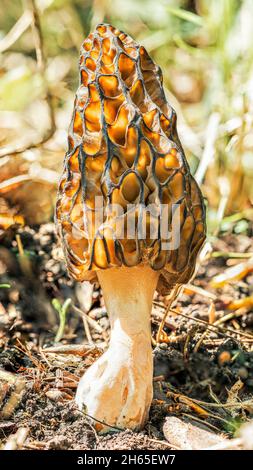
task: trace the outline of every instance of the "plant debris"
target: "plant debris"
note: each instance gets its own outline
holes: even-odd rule
[[[240,315],[235,315],[240,309],[227,313],[226,307],[230,302],[250,296],[252,291],[250,273],[242,281],[231,283],[218,289],[210,288],[210,278],[226,270],[227,258],[211,257],[203,263],[195,280],[193,289],[185,290],[168,313],[164,326],[165,342],[156,345],[155,340],[166,303],[166,298],[156,294],[153,304],[152,319],[152,336],[154,344],[154,397],[149,421],[142,432],[112,432],[105,436],[97,435],[88,417],[78,411],[73,400],[79,379],[86,368],[98,358],[107,347],[110,332],[108,318],[99,286],[95,284],[91,290],[87,290],[87,309],[80,302],[80,287],[68,278],[57,242],[53,223],[49,223],[33,228],[26,226],[17,228],[15,234],[5,233],[0,251],[1,284],[5,285],[0,290],[0,367],[5,377],[10,377],[9,386],[13,389],[15,383],[24,383],[24,389],[9,414],[0,423],[0,438],[2,446],[15,446],[17,430],[25,428],[29,430],[23,443],[17,444],[18,448],[31,449],[166,449],[176,447],[175,442],[165,442],[163,432],[164,418],[171,416],[188,421],[195,426],[205,425],[205,429],[217,435],[221,434],[229,438],[233,437],[242,423],[253,418],[253,337],[252,333],[253,315],[250,309],[242,310]],[[61,341],[55,344],[55,337],[60,321],[51,303],[55,298],[62,306],[66,300],[70,299]],[[29,283],[20,266],[20,255],[17,244],[17,235],[19,235],[24,255],[28,257],[32,274]],[[228,251],[235,248],[240,251],[240,237],[228,236],[222,237]],[[83,315],[87,316],[92,345],[90,344],[83,322]],[[253,251],[253,241],[248,239],[248,249]],[[203,295],[208,292],[214,296]]]

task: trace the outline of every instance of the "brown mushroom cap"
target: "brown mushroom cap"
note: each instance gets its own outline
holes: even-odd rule
[[[205,238],[205,213],[202,195],[198,186],[191,174],[177,134],[175,112],[166,100],[162,84],[162,74],[160,68],[152,61],[144,47],[140,46],[126,34],[109,25],[101,24],[84,42],[81,48],[80,65],[80,85],[76,94],[73,115],[69,131],[69,147],[65,158],[63,174],[59,186],[56,214],[57,225],[63,245],[69,272],[78,281],[91,280],[99,269],[106,269],[123,265],[132,266],[146,262],[155,270],[161,270],[167,273],[166,278],[170,285],[187,282],[191,276],[195,266],[196,257]],[[162,203],[168,206],[168,213],[165,222],[169,230],[172,219],[172,204],[180,205],[180,245],[175,249],[165,249],[159,229],[156,237],[149,236],[154,224],[151,214],[145,218],[146,239],[139,239],[137,235],[130,239],[127,236],[127,218],[132,214],[136,231],[142,221],[143,211],[149,204],[153,204],[159,212]],[[106,207],[116,204],[123,209],[120,218],[123,235],[119,236],[116,227],[117,214],[110,211],[103,216],[99,229],[95,228],[95,197],[100,197]],[[85,227],[89,221],[88,237]]]

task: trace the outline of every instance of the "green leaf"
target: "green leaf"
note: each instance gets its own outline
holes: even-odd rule
[[[71,303],[71,298],[66,299],[63,304],[62,306],[60,302],[57,298],[52,299],[52,304],[56,311],[58,312],[60,321],[57,333],[55,337],[55,342],[59,342],[61,339],[64,333],[65,326],[67,313]]]
[[[62,308],[60,301],[56,298],[55,297],[52,301],[52,304],[55,309],[58,313],[60,313]]]
[[[249,222],[244,219],[240,221],[239,221],[234,228],[234,232],[237,234],[239,234],[247,231],[249,226]]]
[[[69,299],[66,299],[64,303],[63,302],[62,311],[64,312],[65,316],[71,303],[71,298],[67,298]]]
[[[203,26],[204,24],[203,18],[189,11],[183,9],[171,7],[172,6],[167,6],[167,11],[174,16],[178,17],[179,18],[192,23],[199,26]]]

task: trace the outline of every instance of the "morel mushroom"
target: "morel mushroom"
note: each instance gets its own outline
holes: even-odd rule
[[[106,431],[110,425],[122,428],[140,429],[146,423],[152,398],[152,376],[153,372],[150,327],[150,315],[155,288],[171,292],[173,288],[189,281],[194,271],[196,258],[205,237],[205,212],[201,192],[189,169],[176,129],[176,114],[166,100],[162,84],[162,74],[160,68],[152,61],[144,47],[140,46],[126,34],[109,25],[101,24],[84,42],[81,48],[80,69],[80,84],[76,95],[73,115],[69,131],[69,145],[64,164],[64,169],[59,188],[56,212],[57,225],[63,246],[69,273],[77,281],[98,280],[101,286],[111,325],[111,336],[109,348],[85,373],[79,384],[76,397],[77,405],[93,418],[99,431]],[[163,234],[162,225],[171,233],[174,205],[179,209],[179,241],[172,246]]]

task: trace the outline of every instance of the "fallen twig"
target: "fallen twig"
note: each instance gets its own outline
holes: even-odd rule
[[[183,317],[202,324],[206,326],[209,330],[213,331],[217,331],[224,336],[231,338],[231,336],[225,332],[227,332],[227,331],[232,333],[236,335],[242,336],[248,339],[249,341],[253,341],[253,335],[244,332],[238,331],[236,331],[231,328],[213,324],[214,325],[209,325],[209,323],[204,320],[197,318],[194,317],[188,314],[183,314],[183,313],[171,308],[169,308],[169,312],[168,311],[167,313],[167,308],[162,304],[157,302],[155,303],[161,307],[161,308],[166,309],[166,316],[170,312],[172,313]]]
[[[32,21],[32,16],[31,11],[27,9],[24,12],[18,20],[11,29],[0,42],[0,51],[1,53],[5,51],[11,47],[20,37],[28,28],[31,25]]]
[[[63,345],[52,347],[42,349],[43,353],[48,354],[66,354],[71,355],[69,354],[77,355],[83,357],[88,355],[88,354],[96,352],[100,353],[104,352],[102,346],[97,346],[96,344],[93,348],[89,345],[84,344],[82,345]]]
[[[211,114],[208,122],[206,132],[206,142],[201,161],[195,174],[195,178],[198,183],[202,183],[206,172],[209,165],[214,160],[215,152],[215,142],[218,132],[220,120],[220,114],[216,112]]]
[[[19,429],[18,430],[18,431],[10,436],[9,437],[5,445],[3,450],[16,450],[22,448],[26,440],[29,433],[29,429],[24,427],[23,427]]]

